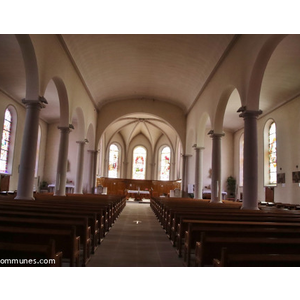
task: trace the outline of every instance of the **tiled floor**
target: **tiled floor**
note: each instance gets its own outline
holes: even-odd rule
[[[117,220],[96,251],[89,262],[88,267],[184,267],[182,259],[178,257],[175,248],[173,248],[168,238],[154,214],[149,204],[128,202],[126,206]]]

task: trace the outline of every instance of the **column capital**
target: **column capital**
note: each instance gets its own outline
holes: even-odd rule
[[[246,109],[240,113],[239,116],[240,117],[244,118],[244,119],[249,117],[256,118],[264,112],[261,110],[246,110]]]
[[[226,135],[224,134],[226,133],[213,133],[209,136],[212,138],[220,138]]]
[[[200,151],[198,150],[204,150],[206,148],[204,147],[196,147],[198,146],[192,148],[194,148],[194,150],[198,151],[196,150]]]
[[[44,104],[48,104],[47,100],[43,97],[39,96],[39,98],[35,100],[23,99],[22,98],[22,103],[26,105],[26,106],[39,105],[39,108],[44,108],[47,106]]]
[[[70,124],[68,127],[64,126],[66,127],[62,126],[57,126],[58,129],[62,131],[69,132],[71,132],[72,127],[70,127]]]
[[[210,130],[208,133],[208,136],[209,134],[211,138],[217,137],[221,137],[225,136],[225,135],[224,131],[223,133],[215,133],[214,130]]]
[[[193,156],[190,154],[181,154],[181,157],[186,158]]]
[[[98,150],[87,150],[87,152],[95,154],[99,152]]]
[[[76,141],[76,143],[81,144],[87,144],[89,141],[86,139],[82,140],[84,141]]]

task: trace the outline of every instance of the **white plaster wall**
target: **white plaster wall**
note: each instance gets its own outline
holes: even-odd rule
[[[50,184],[55,184],[56,179],[56,175],[58,155],[60,138],[60,132],[58,128],[59,123],[48,124],[48,133],[46,145],[46,155],[45,164],[44,171],[45,169],[43,180],[47,181]],[[77,125],[75,122],[74,125],[75,129],[69,133],[69,144],[68,155],[69,167],[67,171],[67,180],[75,183],[77,163],[77,158],[78,144],[76,143],[77,139],[76,131]]]
[[[300,129],[299,113],[300,109],[300,96],[291,101],[269,113],[260,117],[257,122],[258,138],[258,201],[265,201],[264,174],[264,141],[263,133],[266,122],[270,119],[274,119],[276,123],[277,133],[277,173],[285,173],[286,182],[284,186],[278,184],[275,188],[274,197],[274,202],[279,202],[296,204],[300,204],[300,188],[298,184],[292,182],[292,172],[300,170],[300,147],[299,143]],[[237,131],[234,135],[234,174],[238,179],[239,165],[239,160],[238,156],[239,150],[239,139],[244,129]],[[296,167],[298,164],[298,170]]]
[[[14,148],[13,159],[12,171],[10,179],[10,183],[9,190],[17,190],[19,174],[18,170],[20,162],[22,147],[22,140],[26,114],[26,110],[24,106],[20,104],[8,97],[4,94],[0,92],[0,121],[3,125],[4,116],[4,112],[7,107],[11,105],[16,109],[17,117],[17,123]],[[39,177],[41,182],[42,179],[43,181],[44,171],[45,154],[48,129],[48,125],[44,121],[40,119],[39,123],[41,127],[41,132],[40,149],[38,167],[37,178],[35,178],[35,183],[37,183]]]
[[[258,157],[259,161],[258,188],[259,186],[258,195],[258,199],[262,202],[265,198],[264,184],[263,151],[263,129],[268,119],[272,118],[276,122],[277,136],[277,173],[285,173],[285,177],[286,181],[285,186],[279,185],[275,186],[274,199],[275,202],[293,203],[293,204],[300,203],[299,196],[300,198],[300,188],[298,184],[292,182],[292,172],[296,171],[300,171],[300,145],[299,141],[300,133],[300,123],[299,119],[300,103],[300,96],[292,101],[288,102],[283,106],[264,116],[264,114],[258,121],[258,143],[259,155]],[[298,164],[298,170],[296,167]]]

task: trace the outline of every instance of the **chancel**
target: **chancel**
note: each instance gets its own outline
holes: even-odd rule
[[[90,34],[1,34],[0,39],[0,119],[2,123],[2,138],[0,162],[1,182],[0,209],[0,258],[29,258],[50,259],[55,266],[203,267],[246,266],[299,266],[300,195],[299,170],[300,36],[296,34],[142,34],[138,35]]]

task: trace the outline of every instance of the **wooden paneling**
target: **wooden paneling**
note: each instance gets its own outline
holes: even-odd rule
[[[10,176],[8,175],[1,174],[0,183],[0,191],[9,191],[9,186]]]
[[[163,195],[167,195],[170,191],[176,188],[181,189],[181,181],[170,181],[148,180],[122,179],[123,178],[110,178],[102,177],[97,179],[97,186],[102,185],[103,187],[107,187],[109,195],[118,195],[121,193],[125,194],[125,190],[136,190],[140,187],[140,190],[148,190],[154,193],[159,196]]]

